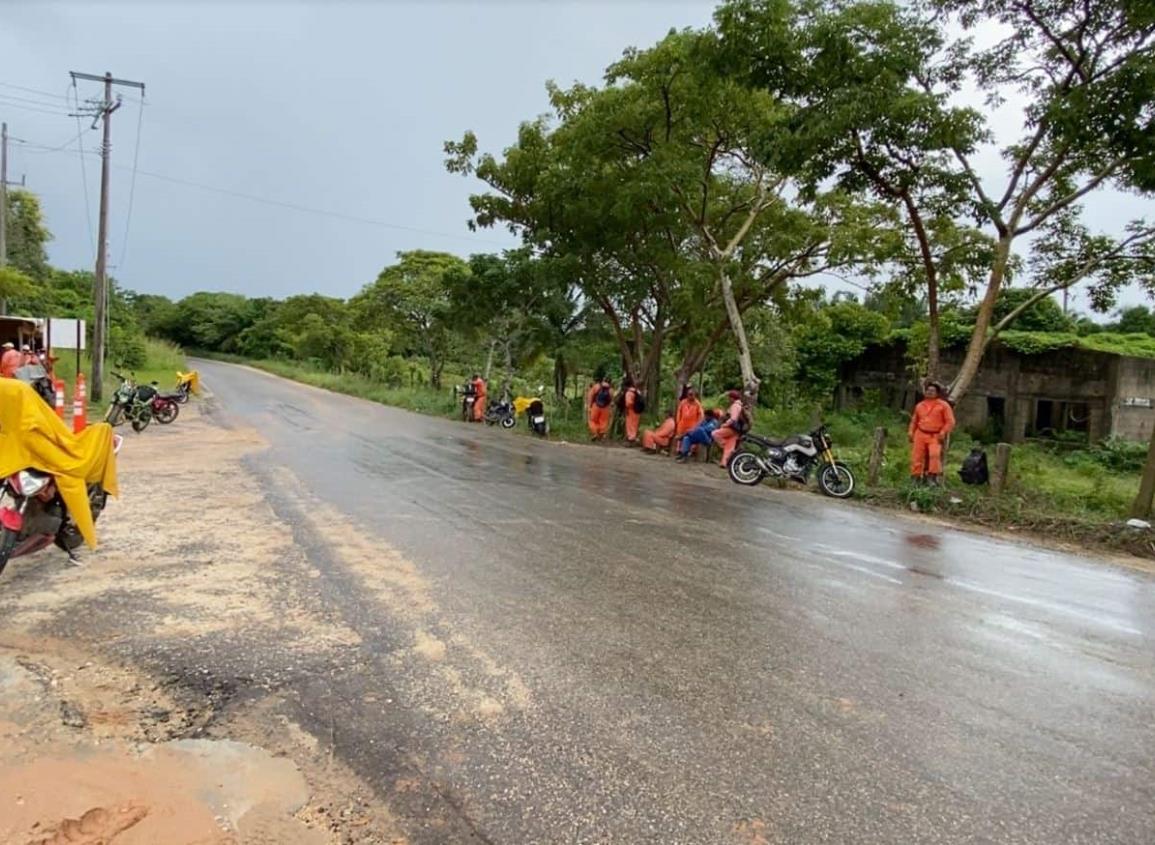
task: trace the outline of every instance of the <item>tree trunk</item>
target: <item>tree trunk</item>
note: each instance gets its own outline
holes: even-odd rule
[[[750,407],[756,405],[760,381],[754,371],[751,352],[741,313],[734,294],[732,281],[727,269],[723,266],[720,270],[720,279],[723,298],[730,325],[734,333],[738,348],[740,368]]]
[[[1000,238],[986,293],[980,305],[965,358],[948,392],[952,404],[957,404],[967,392],[976,374],[986,347],[986,339],[1009,259],[1011,244],[1013,235],[1008,233]]]
[[[491,339],[486,359],[483,375],[483,379],[488,383],[491,373],[495,347],[497,343],[496,339]]]
[[[431,387],[436,390],[440,390],[442,386],[442,371],[444,362],[436,358],[430,357],[430,377]]]
[[[507,337],[503,342],[503,358],[504,366],[503,379],[501,389],[501,396],[502,400],[508,400],[512,397],[511,390],[511,386],[513,374],[512,351],[512,339]]]
[[[554,359],[553,382],[555,397],[560,401],[566,400],[566,389],[568,378],[568,369],[566,361],[562,355],[558,354]]]
[[[937,279],[929,279],[928,284],[928,343],[926,376],[928,380],[937,380],[940,364],[941,331],[937,292]]]

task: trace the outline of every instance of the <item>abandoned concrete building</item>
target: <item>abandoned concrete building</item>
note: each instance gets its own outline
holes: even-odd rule
[[[1024,354],[995,341],[988,350],[973,385],[955,409],[960,428],[988,440],[1022,441],[1026,438],[1081,435],[1093,442],[1112,437],[1130,440],[1149,440],[1155,419],[1155,360],[1076,348],[1057,349],[1041,354]],[[885,405],[910,412],[918,396],[903,341],[897,340],[868,348],[858,359],[844,365],[835,401],[839,408],[855,407],[871,394]],[[962,362],[964,348],[942,350],[941,379],[948,384]]]

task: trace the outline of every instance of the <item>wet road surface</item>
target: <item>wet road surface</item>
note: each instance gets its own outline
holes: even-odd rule
[[[862,842],[1155,843],[1155,577],[1105,563],[949,530],[831,502],[811,493],[742,490],[705,470],[620,451],[543,443],[509,433],[439,420],[322,392],[230,365],[198,361],[221,424],[256,427],[272,446],[251,462],[279,516],[295,524],[318,569],[317,599],[363,634],[357,658],[295,688],[298,706],[339,755],[390,798],[417,842]],[[311,502],[339,513],[369,545],[391,548],[413,567],[412,603],[437,607],[436,621],[405,625],[406,607],[375,600],[371,575],[355,577],[327,541],[306,527]]]

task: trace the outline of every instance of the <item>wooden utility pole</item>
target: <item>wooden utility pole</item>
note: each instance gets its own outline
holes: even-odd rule
[[[145,87],[143,83],[117,79],[107,72],[102,76],[75,72],[70,72],[73,82],[77,79],[104,82],[103,99],[90,108],[84,115],[94,117],[92,127],[103,121],[101,188],[94,290],[94,316],[92,334],[92,364],[89,388],[89,398],[95,401],[101,400],[103,391],[103,376],[108,320],[107,314],[109,295],[106,265],[109,191],[110,145],[110,117],[121,105],[119,96],[114,104],[112,97],[112,85],[119,85],[139,88],[143,94]]]

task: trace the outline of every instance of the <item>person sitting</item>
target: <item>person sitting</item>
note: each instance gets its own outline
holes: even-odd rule
[[[16,371],[22,364],[23,357],[20,352],[15,349],[15,345],[11,342],[7,342],[3,344],[3,353],[0,357],[0,376],[7,378],[14,378]]]
[[[692,430],[682,437],[678,451],[677,459],[680,463],[685,461],[694,446],[703,445],[709,448],[713,441],[712,437],[713,433],[720,425],[722,412],[712,409],[705,412],[705,418]]]
[[[661,450],[667,450],[673,441],[676,427],[675,412],[672,408],[667,411],[664,420],[657,429],[645,429],[642,433],[642,448],[649,452],[657,452]]]
[[[730,404],[725,414],[724,420],[713,434],[713,439],[722,449],[722,456],[720,466],[726,467],[741,438],[749,429],[749,418],[744,405],[741,391],[732,388],[727,394]]]

